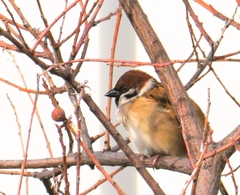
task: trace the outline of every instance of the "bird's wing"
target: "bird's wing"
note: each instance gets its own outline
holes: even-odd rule
[[[169,118],[175,125],[180,126],[180,123],[177,117],[169,99],[161,83],[159,83],[159,85],[146,93],[145,96],[145,97],[157,102],[158,106],[162,107],[166,112]]]
[[[146,96],[151,99],[157,102],[159,106],[165,108],[168,114],[168,116],[172,122],[179,126],[181,125],[174,110],[172,105],[161,83],[159,83],[157,87],[146,93]],[[192,103],[197,115],[199,117],[203,130],[205,120],[205,116],[200,107],[191,99]],[[210,126],[208,122],[207,124],[207,130],[211,129],[210,128]]]

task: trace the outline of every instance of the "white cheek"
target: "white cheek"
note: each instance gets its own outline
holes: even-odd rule
[[[120,107],[125,104],[128,103],[129,100],[127,98],[126,99],[124,95],[121,95],[119,99],[119,103],[118,101],[119,107]]]
[[[118,103],[119,106],[117,107],[120,107],[132,101],[138,97],[137,93],[135,96],[134,96],[130,98],[128,98],[124,97],[127,95],[131,95],[136,93],[136,89],[129,89],[128,92],[125,93],[120,96]]]
[[[145,83],[145,84],[142,88],[139,93],[139,96],[141,96],[145,93],[152,89],[153,88],[155,83],[156,83],[155,79],[149,79],[148,82]]]

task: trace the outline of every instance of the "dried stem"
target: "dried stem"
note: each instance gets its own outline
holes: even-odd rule
[[[24,156],[24,158],[22,162],[21,169],[21,176],[20,174],[18,189],[17,194],[20,195],[22,183],[22,180],[24,172],[26,161],[27,161],[28,151],[30,140],[32,126],[34,114],[36,110],[36,107],[39,94],[37,93],[36,93],[34,102],[32,111],[30,121],[28,133],[27,139],[25,147]],[[39,88],[39,77],[36,78],[38,78],[37,81],[37,92]]]
[[[196,2],[210,12],[216,17],[217,17],[223,21],[226,21],[231,20],[226,16],[224,15],[220,12],[215,9],[212,5],[208,5],[208,4],[201,0],[195,0],[195,2]],[[231,25],[235,27],[239,30],[240,30],[240,24],[233,20],[231,23]]]
[[[67,171],[68,167],[66,157],[66,146],[64,145],[63,136],[61,128],[63,127],[59,126],[56,124],[57,129],[59,134],[59,139],[62,149],[62,163],[63,171],[62,175],[64,179],[65,183],[65,187],[64,191],[66,195],[70,195],[69,188],[70,182],[69,184],[68,177],[68,173]]]
[[[117,41],[119,30],[122,14],[121,4],[120,6],[119,4],[118,12],[117,16],[116,21],[114,32],[114,33],[111,50],[111,54],[110,58],[112,61],[115,57],[115,53],[116,49]],[[109,69],[108,90],[111,90],[113,86],[113,71],[114,69],[113,62],[109,64]],[[110,150],[110,137],[108,131],[105,131],[105,135],[104,150]],[[108,98],[107,101],[106,112],[106,116],[110,121],[111,107],[112,98]]]
[[[226,22],[222,30],[222,32],[220,36],[216,42],[214,42],[205,37],[208,42],[211,46],[211,50],[207,56],[206,60],[199,66],[197,71],[196,72],[190,80],[185,86],[186,91],[187,90],[191,87],[193,86],[194,82],[199,76],[207,66],[211,66],[212,63],[214,59],[214,55],[222,40],[225,32],[226,30],[229,26],[233,20],[234,17],[237,12],[237,8],[236,8],[231,20],[226,21]],[[204,37],[204,35],[205,35],[203,31],[200,30]],[[191,10],[191,7],[189,7],[187,8]],[[187,1],[188,0],[184,1],[187,2]]]
[[[32,48],[31,49],[32,52],[35,51],[36,48],[44,36],[46,36],[46,35],[55,23],[62,17],[70,10],[79,2],[79,0],[75,0],[72,4],[65,9],[57,18],[56,16],[56,19],[48,26],[47,27],[41,34],[38,38],[36,42]]]
[[[235,178],[233,169],[230,162],[228,158],[224,157],[226,158],[224,158],[226,162],[227,163],[230,170],[231,175],[232,179],[235,189],[235,195],[238,195],[238,186]]]
[[[240,104],[232,94],[231,96],[231,94],[224,84],[219,77],[214,69],[211,67],[211,71],[214,75],[220,84],[228,95],[234,102],[235,103],[236,103],[239,108],[240,106]]]
[[[102,184],[106,181],[108,180],[106,178],[102,178],[104,179],[99,180],[93,185],[88,189],[81,193],[79,194],[81,195],[85,195],[92,191]],[[108,175],[111,177],[112,177],[121,171],[126,167],[123,166],[119,168],[114,171]]]
[[[110,182],[120,195],[124,195],[125,194],[117,184],[117,183],[113,181],[111,177],[104,169],[94,156],[87,148],[85,144],[80,140],[80,144],[88,155],[93,161],[96,166],[100,172],[104,175],[106,179]]]

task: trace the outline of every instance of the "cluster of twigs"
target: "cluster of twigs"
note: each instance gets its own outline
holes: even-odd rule
[[[111,99],[108,99],[106,113],[103,113],[89,95],[85,93],[86,83],[80,83],[76,81],[76,76],[80,73],[83,63],[102,62],[109,64],[109,76],[108,89],[112,88],[114,66],[138,66],[149,65],[153,66],[160,77],[180,119],[183,129],[183,134],[189,154],[189,159],[170,157],[161,157],[154,168],[162,168],[185,173],[191,175],[180,194],[185,194],[190,183],[195,179],[192,189],[192,194],[215,194],[219,188],[221,173],[226,163],[230,168],[235,189],[237,195],[238,187],[234,175],[237,169],[232,168],[229,159],[236,149],[239,150],[240,130],[239,126],[220,142],[214,143],[211,138],[212,130],[204,133],[205,137],[202,140],[202,135],[192,107],[189,103],[186,91],[211,71],[232,100],[240,107],[240,103],[227,89],[213,68],[213,62],[240,61],[238,58],[234,58],[240,51],[234,52],[220,56],[215,55],[218,48],[228,27],[233,26],[239,29],[240,24],[234,21],[238,5],[232,17],[228,18],[211,6],[201,0],[195,1],[201,6],[218,18],[225,21],[221,34],[216,41],[212,39],[198,18],[191,5],[187,0],[182,1],[186,7],[186,20],[189,29],[193,50],[188,59],[176,60],[170,60],[159,39],[153,30],[137,0],[119,0],[120,4],[115,10],[104,17],[96,20],[104,0],[98,0],[94,2],[87,0],[75,0],[69,6],[66,0],[65,10],[59,10],[59,14],[50,25],[40,1],[36,3],[45,27],[43,31],[36,29],[30,24],[18,5],[12,0],[8,2],[1,0],[2,5],[6,8],[8,15],[0,14],[0,38],[0,47],[9,52],[16,66],[18,65],[11,51],[28,56],[43,71],[38,75],[37,90],[31,90],[26,87],[22,87],[3,78],[0,81],[29,94],[35,94],[35,100],[30,96],[33,106],[27,141],[24,145],[22,141],[24,157],[23,161],[0,161],[0,169],[21,169],[17,172],[0,170],[0,174],[13,174],[20,175],[20,180],[18,188],[18,195],[21,191],[22,181],[23,176],[40,178],[49,194],[70,194],[68,174],[69,167],[76,166],[76,194],[86,194],[93,190],[106,181],[110,182],[119,194],[125,194],[121,188],[112,178],[116,174],[121,171],[127,166],[134,166],[151,188],[155,194],[165,194],[147,170],[146,167],[153,167],[149,158],[141,162],[137,155],[127,145],[129,140],[123,138],[115,128],[118,124],[114,125],[110,123]],[[50,159],[28,160],[28,151],[32,125],[33,115],[36,114],[41,125],[41,117],[37,107],[38,95],[48,95],[54,108],[52,115],[53,120],[60,123],[56,125],[62,150],[62,157],[54,158],[45,129],[42,129],[50,156]],[[121,60],[114,59],[122,13],[122,9],[125,11],[152,62],[144,62]],[[110,56],[108,59],[85,58],[89,45],[89,33],[94,26],[115,17],[115,24]],[[96,168],[103,174],[105,178],[96,182],[87,190],[80,193],[80,176],[81,166],[87,164]],[[106,129],[103,133],[90,137],[80,105],[80,101],[84,101]],[[194,62],[198,64],[198,69],[186,85],[184,89],[172,65],[177,63],[181,64],[179,71],[185,64]],[[64,111],[59,104],[56,98],[56,94],[68,93],[68,97],[74,107],[74,112],[77,125],[75,125],[71,117],[66,117]],[[68,35],[63,37],[66,16],[74,7],[78,7],[79,14],[76,25]],[[105,136],[104,154],[93,150],[92,145],[98,138]],[[61,48],[72,40],[72,49],[66,61],[62,58]],[[52,74],[64,79],[65,85],[58,88],[51,77]],[[201,47],[202,38],[209,43],[211,49],[207,55]],[[56,23],[62,21],[58,37],[54,37],[52,29]],[[69,151],[67,152],[63,137],[62,130],[66,130],[69,138]],[[114,166],[121,166],[110,174],[104,170],[103,165]],[[26,168],[46,168],[41,172],[27,172]],[[213,163],[217,167],[208,169],[203,168],[204,163]],[[119,145],[112,147],[110,143],[110,134]],[[32,45],[27,38],[26,34],[35,40]],[[78,150],[73,154],[74,140]],[[45,90],[39,91],[41,82]],[[196,37],[196,31],[200,32],[200,37]],[[120,149],[126,154],[116,153]],[[207,176],[211,182],[203,181]],[[196,23],[196,27],[192,27],[192,23]],[[206,118],[206,125],[208,121],[208,112]],[[201,73],[208,68],[205,74]],[[11,103],[13,110],[15,104]],[[203,150],[198,149],[203,145]],[[194,136],[194,140],[188,138]],[[48,169],[55,166],[53,170]],[[16,18],[20,18],[19,22]],[[64,183],[64,187],[60,186]]]

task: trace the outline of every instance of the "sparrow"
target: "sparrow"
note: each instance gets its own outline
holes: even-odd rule
[[[130,70],[122,75],[117,82],[114,88],[104,95],[115,99],[115,101],[117,108],[117,120],[122,123],[127,131],[130,140],[134,145],[137,151],[142,155],[148,157],[158,157],[164,155],[183,157],[187,157],[187,153],[184,141],[182,135],[182,129],[180,123],[162,84],[148,74],[139,70]],[[191,100],[203,126],[204,124],[205,117],[199,106],[192,100]]]

